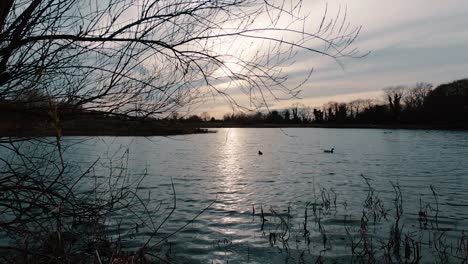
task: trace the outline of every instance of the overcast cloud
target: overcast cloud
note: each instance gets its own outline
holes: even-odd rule
[[[303,87],[301,95],[302,100],[283,101],[270,103],[272,107],[284,107],[296,102],[313,106],[320,105],[330,100],[345,101],[361,97],[377,97],[381,92],[382,88],[393,85],[410,85],[419,81],[429,82],[436,85],[454,80],[468,77],[468,1],[464,0],[425,1],[419,0],[403,1],[349,0],[347,1],[307,1],[304,9],[311,10],[311,14],[319,20],[327,2],[330,15],[336,12],[339,7],[347,7],[349,21],[354,25],[363,25],[363,30],[355,44],[361,51],[372,51],[369,55],[362,59],[348,59],[343,62],[343,68],[331,59],[318,56],[298,56],[303,60],[298,60],[294,67],[289,70],[290,78],[302,79],[308,72],[303,65],[312,65],[316,69],[309,82]],[[217,117],[231,110],[220,99],[200,107],[197,111],[211,110],[209,112],[217,111]],[[311,25],[311,30],[318,25]]]

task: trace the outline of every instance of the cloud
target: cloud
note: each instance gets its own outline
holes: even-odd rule
[[[383,88],[390,85],[403,84],[409,85],[418,81],[432,82],[436,85],[454,80],[468,77],[468,54],[467,50],[468,46],[468,17],[465,13],[468,8],[468,1],[462,0],[428,1],[419,0],[405,1],[347,0],[349,1],[327,1],[329,18],[333,18],[341,7],[342,13],[346,6],[348,19],[352,24],[364,26],[362,32],[354,45],[365,51],[370,50],[371,54],[362,59],[348,59],[342,60],[343,68],[331,59],[304,51],[299,52],[296,63],[288,69],[290,84],[299,83],[309,71],[310,67],[314,67],[315,71],[308,83],[304,85],[301,95],[304,104],[313,104],[331,99],[338,101],[346,101],[357,96],[369,98],[375,96]],[[325,1],[309,1],[302,9],[311,11],[310,16],[318,22],[311,24],[308,30],[312,30],[319,23],[325,7]],[[209,107],[217,111],[230,110],[219,99]],[[271,106],[285,106],[298,100],[272,102]]]

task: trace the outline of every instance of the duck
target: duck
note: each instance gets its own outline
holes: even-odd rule
[[[334,153],[334,148],[329,149],[331,150],[324,150],[324,153]]]
[[[263,155],[263,152],[259,150],[258,153],[258,155]]]

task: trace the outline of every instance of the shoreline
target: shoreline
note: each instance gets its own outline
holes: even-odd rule
[[[255,124],[213,123],[199,123],[197,127],[204,128],[322,128],[345,129],[383,129],[396,130],[400,129],[417,130],[440,130],[461,131],[468,130],[468,125],[433,125],[399,124],[342,124],[273,124]]]
[[[233,124],[199,124],[199,126],[188,125],[164,126],[150,129],[146,128],[138,128],[132,127],[128,128],[104,129],[100,130],[92,129],[62,129],[61,137],[78,136],[103,136],[126,137],[172,136],[198,134],[203,134],[218,133],[215,129],[224,128],[255,128],[259,129],[266,128],[313,128],[336,129],[375,129],[398,130],[432,130],[436,131],[440,130],[451,131],[468,131],[468,127],[433,126],[413,125],[338,125],[298,124],[257,124],[253,125]],[[51,129],[47,129],[27,128],[23,127],[18,130],[12,131],[0,130],[0,137],[54,137],[57,135],[55,130]]]
[[[100,120],[100,122],[62,122],[59,132],[49,123],[10,123],[0,122],[0,137],[56,137],[58,133],[61,137],[66,136],[114,136],[118,137],[133,136],[137,137],[160,136],[172,136],[179,135],[200,134],[215,133],[217,132],[204,127],[186,126],[178,124],[165,124],[161,122],[152,121],[148,122],[132,121],[117,121]]]
[[[278,123],[264,124],[246,124],[214,122],[180,123],[160,121],[148,121],[144,122],[129,120],[98,120],[101,122],[89,122],[82,120],[80,122],[72,121],[66,121],[61,124],[60,136],[133,136],[137,137],[158,136],[168,136],[198,134],[216,133],[218,131],[210,129],[225,128],[316,128],[349,129],[378,129],[397,130],[401,129],[408,130],[435,130],[458,131],[468,131],[468,125],[425,125],[403,124],[330,124],[284,124]],[[50,123],[30,123],[20,122],[16,123],[0,122],[0,137],[45,137],[56,136],[57,132]]]

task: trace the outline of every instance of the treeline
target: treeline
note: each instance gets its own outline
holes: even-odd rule
[[[225,114],[222,120],[223,123],[248,125],[261,124],[369,124],[384,125],[399,124],[444,125],[454,127],[468,127],[468,79],[462,79],[451,83],[440,85],[434,89],[432,84],[421,82],[411,87],[400,86],[390,87],[383,89],[383,100],[360,99],[349,102],[329,102],[320,107],[310,107],[299,104],[295,104],[286,109],[276,110],[265,112]],[[199,116],[195,115],[179,118],[179,121],[188,122],[217,122],[206,112]]]
[[[364,124],[387,125],[401,124],[406,125],[437,125],[455,127],[468,127],[468,79],[464,79],[441,85],[435,88],[429,83],[420,82],[411,87],[397,86],[383,89],[383,100],[361,99],[348,102],[329,102],[320,107],[311,107],[296,103],[286,109],[266,111],[260,111],[249,113],[240,112],[232,114],[226,114],[220,121],[211,116],[207,111],[197,115],[188,115],[182,116],[175,113],[163,120],[186,124],[214,123],[227,125],[236,124],[245,125],[268,124],[278,124],[282,125],[293,124],[346,124],[357,125]],[[0,97],[0,121],[9,123],[14,122],[26,123],[50,120],[54,108],[60,120],[68,120],[87,119],[83,122],[97,123],[92,120],[127,120],[131,117],[127,115],[121,116],[103,112],[90,111],[68,100],[57,101],[36,92],[31,92],[13,100]],[[149,117],[135,117],[131,120],[156,120]]]
[[[80,100],[72,98],[58,98],[46,95],[45,91],[38,89],[32,88],[21,93],[17,96],[13,98],[0,97],[0,122],[14,122],[18,123],[39,122],[49,122],[56,117],[63,121],[71,121],[86,118],[122,120],[155,120],[157,119],[147,116],[135,115],[138,111],[137,106],[131,108],[129,107],[117,113],[104,108],[100,108],[98,104],[84,104]]]
[[[201,133],[206,131],[174,124],[168,124],[154,118],[128,115],[89,109],[71,100],[60,100],[45,95],[37,90],[31,90],[15,98],[0,98],[0,137],[24,137],[68,135],[69,136],[99,136],[103,135],[116,136],[139,136],[170,135],[196,133]]]

